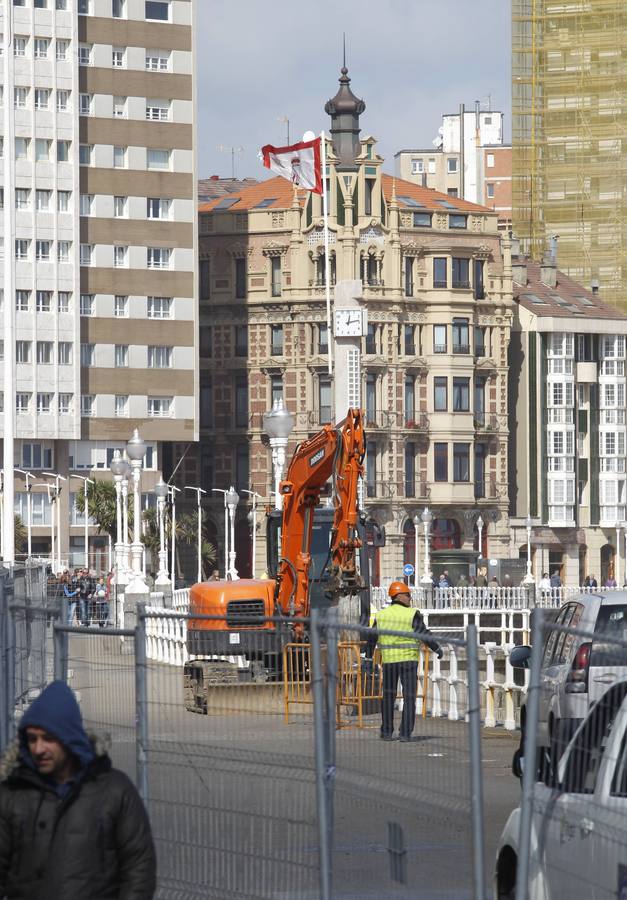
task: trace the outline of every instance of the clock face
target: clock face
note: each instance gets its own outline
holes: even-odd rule
[[[363,317],[361,309],[335,309],[335,334],[339,337],[358,337],[362,336],[363,322]]]

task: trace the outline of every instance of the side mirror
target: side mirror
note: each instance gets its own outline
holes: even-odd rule
[[[509,657],[511,665],[515,668],[528,669],[530,665],[530,663],[532,648],[527,645],[522,645],[512,649]]]

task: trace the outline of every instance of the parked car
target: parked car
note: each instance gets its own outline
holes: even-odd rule
[[[533,797],[528,888],[528,900],[577,900],[597,900],[627,896],[627,693],[627,679],[623,679],[609,688],[584,719],[561,757],[555,777],[549,783],[535,782]],[[518,861],[519,833],[521,811],[520,807],[512,812],[501,835],[497,851],[493,887],[495,900],[514,900]]]
[[[547,630],[543,651],[538,727],[538,746],[549,750],[552,764],[555,769],[561,754],[593,703],[618,679],[627,674],[627,651],[603,641],[604,635],[627,640],[627,591],[600,593],[582,595],[564,604],[555,615],[555,623],[594,635],[593,639]],[[517,647],[510,653],[510,660],[515,667],[527,667],[530,661],[531,647]],[[524,700],[521,709],[521,741],[518,757],[523,747],[526,722],[526,705]]]

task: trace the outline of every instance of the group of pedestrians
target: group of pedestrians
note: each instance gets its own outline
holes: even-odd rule
[[[109,602],[111,590],[111,572],[105,580],[104,575],[97,579],[85,568],[75,570],[74,575],[65,570],[60,579],[64,595],[67,600],[68,612],[68,624],[87,626],[94,623],[104,627],[109,617]]]

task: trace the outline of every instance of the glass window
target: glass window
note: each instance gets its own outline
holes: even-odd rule
[[[469,319],[454,318],[452,326],[452,353],[465,354],[470,354],[469,337]]]
[[[69,162],[70,143],[69,141],[63,141],[57,140],[57,162]],[[66,193],[70,193],[68,192],[59,192],[59,194]]]
[[[71,342],[61,341],[58,345],[58,365],[72,365],[73,344]]]
[[[270,403],[271,407],[274,407],[275,403],[283,400],[283,380],[281,375],[277,374],[270,377]]]
[[[331,422],[332,416],[332,386],[330,378],[326,376],[321,376],[318,380],[318,396],[319,424],[325,424]]]
[[[415,337],[415,329],[413,325],[406,325],[403,326],[403,351],[405,356],[415,356],[416,352]]]
[[[151,19],[161,21],[169,22],[169,4],[168,0],[146,0],[145,5],[145,15],[146,19]]]
[[[271,355],[276,356],[282,356],[284,351],[283,336],[283,325],[271,325]]]
[[[210,299],[210,282],[211,268],[209,259],[201,259],[199,265],[199,275],[200,297],[201,300],[206,300]]]
[[[81,366],[86,367],[93,367],[95,364],[95,345],[90,343],[85,343],[80,345]]]
[[[434,257],[433,262],[433,288],[447,288],[447,259],[444,257]]]
[[[35,158],[37,162],[49,161],[51,141],[46,139],[41,139],[37,138],[35,142]]]
[[[434,445],[434,481],[439,482],[448,482],[448,444],[436,442]]]
[[[52,393],[37,393],[37,414],[48,414],[53,410],[51,409],[54,396]]]
[[[454,465],[453,474],[453,478],[454,482],[469,482],[470,478],[470,444],[466,443],[453,443],[453,461]]]
[[[117,18],[124,18],[125,12],[126,0],[112,0],[112,17]]]
[[[248,330],[247,325],[235,325],[235,356],[246,357],[248,353]]]
[[[52,308],[52,291],[44,291],[38,290],[36,293],[36,312],[51,312]]]
[[[89,66],[91,63],[92,44],[80,44],[78,51],[78,57],[79,65],[85,66]]]
[[[453,257],[452,260],[452,288],[470,288],[469,269],[469,259]]]
[[[248,427],[248,381],[247,376],[237,376],[235,380],[235,423],[236,427]]]
[[[81,416],[86,417],[93,417],[95,414],[95,395],[81,395]]]
[[[425,212],[413,212],[413,227],[426,227],[430,228],[432,223],[432,214]]]
[[[67,111],[68,108],[70,92],[66,90],[57,90],[57,99],[56,103],[58,112]]]
[[[434,353],[447,353],[447,325],[433,325],[433,335],[434,345],[433,349]]]
[[[115,395],[115,402],[114,413],[116,417],[128,417],[129,395]]]
[[[449,229],[467,229],[467,216],[458,214],[449,214]]]
[[[93,245],[85,244],[80,244],[80,266],[92,266],[93,250]]]
[[[173,399],[172,397],[148,397],[148,417],[171,417],[172,413]]]
[[[462,377],[453,377],[453,411],[457,412],[462,411],[469,412],[469,387],[470,379]]]
[[[478,357],[484,357],[486,353],[485,342],[485,327],[474,326],[473,337],[474,335],[474,355]]]
[[[120,146],[114,146],[113,151],[113,166],[117,168],[126,168],[126,152],[127,148]]]
[[[246,260],[243,258],[237,258],[235,261],[235,295],[236,299],[244,299],[247,295],[247,283]]]
[[[122,345],[116,344],[114,350],[114,359],[116,368],[121,368],[128,367],[129,363],[129,349],[128,345]]]
[[[458,162],[456,158],[447,158],[447,169],[448,173],[456,173],[458,169]]]
[[[405,493],[405,497],[414,497],[416,493],[416,475],[415,471],[416,451],[415,443],[407,443],[405,446],[404,459]]]
[[[61,313],[66,313],[70,312],[70,307],[71,293],[66,291],[58,291],[58,311]]]
[[[147,168],[153,170],[168,170],[170,166],[170,151],[162,149],[147,149]]]
[[[20,340],[15,341],[16,353],[16,362],[26,364],[30,363],[31,345],[31,341]]]
[[[125,64],[125,51],[123,48],[113,47],[112,50],[112,67],[123,68]]]
[[[93,146],[89,145],[81,144],[79,148],[79,161],[80,165],[84,165],[88,166],[92,164]]]
[[[57,39],[56,44],[56,57],[57,61],[64,61],[66,60],[68,45],[69,47],[69,41],[62,39]]]
[[[113,96],[113,117],[126,117],[126,108],[127,98],[124,96]]]
[[[24,159],[28,158],[29,140],[25,138],[16,137],[14,142],[15,148],[15,159]]]
[[[149,247],[147,250],[147,267],[150,269],[170,269],[171,250],[168,248],[157,248]]]
[[[29,310],[30,296],[30,291],[24,290],[16,290],[15,295],[15,299],[16,303],[15,305],[16,311],[20,311],[25,312]]]
[[[24,392],[16,392],[16,414],[27,414],[29,411],[31,394]]]
[[[114,250],[113,259],[113,263],[114,267],[126,267],[127,263],[127,259],[128,247],[120,245],[115,245],[113,249]]]
[[[58,400],[58,410],[60,415],[72,414],[73,408],[73,393],[65,393],[61,392],[63,393],[59,393]]]
[[[81,194],[79,202],[80,214],[82,216],[89,216],[91,215],[93,200],[93,195],[85,194]]]
[[[413,424],[415,420],[415,381],[414,377],[410,375],[406,375],[404,381],[404,404],[405,424]]]
[[[447,411],[447,376],[436,376],[434,379],[434,411]]]
[[[169,215],[170,205],[170,200],[158,198],[147,198],[147,219],[167,219]]]
[[[170,368],[172,365],[172,358],[173,354],[172,347],[166,346],[148,346],[147,350],[148,368]]]
[[[93,316],[95,304],[94,303],[94,295],[90,294],[80,294],[80,316]]]
[[[90,116],[92,108],[92,97],[90,94],[80,93],[79,96],[79,115],[84,116]]]
[[[473,264],[474,274],[474,298],[478,300],[485,298],[484,275],[484,261],[480,259],[475,259]]]
[[[148,297],[147,302],[147,308],[148,318],[157,319],[167,319],[171,318],[172,302],[172,298],[168,297]]]
[[[275,257],[271,257],[270,261],[271,265],[271,294],[273,297],[277,297],[281,296],[281,257],[277,256]]]
[[[376,325],[369,323],[368,326],[366,338],[366,347],[365,352],[368,354],[376,354],[377,350],[376,329]]]

